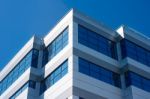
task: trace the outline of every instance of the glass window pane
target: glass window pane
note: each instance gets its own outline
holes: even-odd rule
[[[61,45],[63,44],[62,39],[62,35],[58,35],[60,36],[56,39],[56,53],[60,51],[61,50],[63,46]]]
[[[67,68],[62,71],[62,75],[63,77],[66,73],[67,74],[68,71]]]
[[[132,42],[125,39],[124,40],[123,39],[121,43],[122,51],[123,58],[125,58],[127,56],[137,61],[146,65],[150,66],[149,59],[149,57],[147,53],[149,53],[149,51],[144,48],[141,47],[136,44],[132,43]],[[126,49],[123,49],[124,48]]]
[[[120,88],[121,86],[120,77],[118,73],[118,75],[115,73],[109,70],[103,68],[99,66],[88,61],[81,58],[79,58],[79,72],[80,72],[87,75],[97,79],[105,82]]]
[[[54,76],[56,76],[61,73],[61,67],[57,68],[58,69],[54,72]]]
[[[95,77],[93,78],[99,79],[100,78],[100,74],[97,72],[91,70],[90,72],[90,76]]]
[[[61,74],[58,74],[54,79],[54,83],[55,83],[61,78]]]
[[[116,48],[114,46],[116,45],[114,44],[112,45],[111,43],[113,42],[109,40],[94,32],[80,25],[78,27],[78,37],[79,43],[80,43],[90,48],[106,55],[112,58],[117,59],[117,55],[115,55],[116,53],[116,49],[111,50],[113,49],[111,48]]]

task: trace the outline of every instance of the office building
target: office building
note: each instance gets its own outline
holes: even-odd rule
[[[110,28],[101,23],[99,23],[75,10],[72,9],[69,13],[65,15],[51,31],[43,38],[33,36],[25,45],[3,69],[0,74],[0,99],[150,99],[150,39],[129,27],[125,26],[120,26],[116,31]]]

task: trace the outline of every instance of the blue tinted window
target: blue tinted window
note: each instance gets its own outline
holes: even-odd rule
[[[144,64],[148,66],[150,66],[150,56],[149,55],[150,51],[147,50],[133,43],[132,42],[125,39],[121,41],[121,48],[122,54],[122,58],[129,57],[135,60]]]
[[[57,68],[48,76],[46,77],[48,78],[46,78],[41,82],[40,87],[40,94],[41,94],[50,87],[63,77],[68,71],[68,61],[67,60],[64,62]]]
[[[36,82],[31,80],[30,80],[25,84],[17,91],[8,99],[16,99],[17,95],[18,97],[19,95],[20,94],[28,87],[34,88],[35,90],[35,86]]]
[[[40,94],[41,94],[47,89],[46,85],[45,81],[46,82],[45,80],[47,79],[43,80],[40,84]]]
[[[63,32],[62,36],[63,42],[62,43],[64,48],[67,44],[68,42],[68,29],[65,29]]]
[[[117,87],[121,87],[120,78],[119,74],[118,74],[106,69],[99,66],[84,59],[80,58],[79,59],[79,72],[80,72],[87,75],[97,79],[105,82],[115,86]]]
[[[59,53],[68,43],[68,27],[63,31],[62,32],[57,38],[52,41],[49,45],[43,52],[44,53],[43,56],[43,64],[42,62],[43,66],[56,55],[58,54],[56,53]]]
[[[31,80],[29,82],[29,87],[30,87],[34,89],[36,88],[36,82]]]
[[[31,66],[37,68],[38,63],[38,59],[39,51],[37,50],[33,50],[32,55],[32,62]]]
[[[79,43],[80,43],[88,47],[93,49],[106,55],[115,59],[117,59],[116,46],[117,45],[113,42],[109,40],[94,32],[80,25],[78,27],[78,37]]]
[[[43,51],[43,55],[42,62],[42,66],[44,66],[48,61],[48,51],[46,47]]]
[[[13,81],[15,81],[27,70],[30,66],[35,67],[37,67],[38,61],[38,50],[34,49],[32,50],[21,60],[9,74],[1,81],[1,84],[0,91],[1,89],[0,94],[1,94],[9,87],[15,82]]]
[[[131,85],[133,85],[137,87],[146,91],[150,92],[150,79],[148,79],[137,74],[129,71],[125,73],[126,84],[126,88],[127,87]]]
[[[79,62],[80,67],[79,72],[81,72],[88,75],[90,74],[90,64],[86,61],[82,59],[80,59]]]
[[[55,50],[56,48],[56,53],[57,53],[63,48],[62,44],[63,46],[62,35],[60,35],[56,40],[56,43],[55,48],[56,46]]]

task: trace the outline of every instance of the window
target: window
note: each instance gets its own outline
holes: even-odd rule
[[[38,52],[39,54],[38,50],[34,49],[33,49],[20,61],[8,75],[1,81],[1,86],[3,87],[0,87],[0,91],[1,89],[0,94],[1,95],[6,89],[7,91],[7,87],[8,89],[14,82],[15,81],[27,70],[30,66],[35,67],[37,67],[38,57]]]
[[[79,72],[80,72],[94,78],[105,82],[120,88],[121,87],[120,76],[120,75],[104,68],[97,65],[93,63],[90,63],[92,62],[86,60],[82,58],[79,58]]]
[[[35,89],[36,87],[36,82],[31,80],[29,82],[29,87]]]
[[[12,95],[9,99],[16,99],[17,95],[18,96],[28,87],[35,89],[35,86],[36,82],[31,80],[28,81],[28,82],[24,84],[21,88]]]
[[[67,75],[68,69],[68,60],[67,60],[64,62],[57,68],[48,76],[41,82],[40,87],[40,94],[41,94],[50,87],[63,77],[66,73]]]
[[[121,42],[121,49],[122,55],[122,59],[126,57],[129,57],[135,60],[148,66],[150,66],[150,51],[147,50],[133,43],[132,42],[125,39],[124,38]]]
[[[43,57],[43,64],[42,62],[43,66],[49,61],[63,49],[68,43],[68,27],[64,30],[63,30],[61,34],[55,39],[54,38],[54,42],[53,40],[45,50],[44,48],[43,54],[44,52]]]
[[[133,72],[129,71],[125,73],[125,75],[126,87],[129,87],[127,86],[133,85],[137,87],[146,91],[150,92],[150,79],[148,79],[137,74]]]
[[[80,43],[90,48],[95,50],[108,56],[112,58],[117,59],[117,53],[116,53],[117,51],[115,42],[111,41],[96,33],[80,25],[78,27],[78,37],[79,43]]]

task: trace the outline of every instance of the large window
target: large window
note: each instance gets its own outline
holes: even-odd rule
[[[38,55],[39,51],[35,49],[32,50],[21,60],[9,74],[1,81],[0,86],[0,94],[1,94],[19,78],[30,66],[35,67],[37,67],[38,61]]]
[[[128,72],[125,73],[126,87],[129,87],[127,86],[133,85],[137,87],[146,91],[150,92],[150,79],[148,79],[137,74],[133,72],[128,71]]]
[[[133,59],[146,65],[150,66],[150,51],[147,50],[133,43],[132,42],[125,39],[121,41],[121,46],[122,54],[122,58],[129,57]]]
[[[45,89],[46,90],[53,85],[65,75],[68,71],[68,61],[67,60],[64,62],[57,68],[46,78],[41,82],[40,89],[40,93],[41,95],[44,91],[45,93]]]
[[[49,46],[44,50],[43,61],[43,66],[56,55],[58,54],[56,53],[59,53],[68,43],[68,27],[55,39],[54,40],[51,44],[50,42]]]
[[[121,87],[120,76],[120,75],[116,73],[101,67],[82,58],[79,58],[79,72],[80,72],[94,78],[105,82],[120,88]]]
[[[104,54],[112,58],[117,59],[116,43],[111,41],[96,33],[80,25],[78,27],[78,37],[79,43],[80,43],[99,52]]]
[[[25,84],[16,92],[8,99],[16,99],[16,97],[20,95],[25,89],[29,87],[35,89],[36,83],[35,81],[30,80]]]

